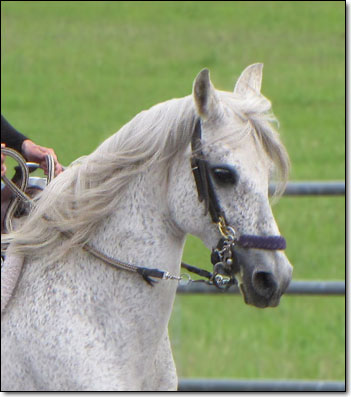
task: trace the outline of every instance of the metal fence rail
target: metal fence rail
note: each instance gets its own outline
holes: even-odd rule
[[[282,392],[293,391],[297,392],[310,391],[337,392],[346,391],[344,382],[338,381],[297,381],[275,380],[260,380],[252,381],[228,379],[180,379],[178,386],[178,391],[210,391],[214,392],[221,391],[249,391],[253,392],[274,391],[278,391]]]
[[[345,281],[292,281],[284,295],[345,295]],[[179,285],[177,291],[180,294],[221,294],[225,293],[230,294],[239,294],[240,292],[237,286],[233,286],[226,290],[221,290],[213,286],[197,282],[193,282],[186,285]]]
[[[321,195],[325,196],[326,195],[345,195],[345,181],[309,181],[307,182],[288,182],[284,194],[286,196],[290,196]],[[269,191],[271,194],[275,189],[275,184],[270,184]]]

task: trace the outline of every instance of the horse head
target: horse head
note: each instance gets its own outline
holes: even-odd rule
[[[183,232],[192,234],[200,238],[208,248],[218,247],[218,242],[230,230],[231,248],[230,261],[231,271],[238,282],[246,303],[259,307],[277,306],[291,279],[292,267],[284,252],[285,240],[281,237],[271,209],[268,194],[269,181],[274,169],[280,171],[283,181],[287,178],[289,163],[287,153],[271,123],[273,119],[270,102],[260,93],[262,77],[262,64],[254,64],[245,69],[235,85],[234,92],[217,91],[212,84],[208,69],[202,70],[195,79],[193,87],[193,102],[197,121],[192,142],[184,156],[174,163],[170,173],[170,181],[169,204],[174,222]],[[191,166],[185,160],[191,158]]]

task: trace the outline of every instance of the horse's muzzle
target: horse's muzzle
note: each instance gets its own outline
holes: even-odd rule
[[[245,303],[261,308],[278,306],[281,298],[291,281],[292,268],[289,262],[283,253],[278,256],[275,252],[267,253],[263,251],[255,250],[241,250],[236,252],[236,259],[241,270],[241,274],[239,286],[244,298]]]

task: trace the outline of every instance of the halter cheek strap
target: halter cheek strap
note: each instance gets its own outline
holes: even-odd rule
[[[214,186],[210,171],[208,162],[204,159],[204,155],[202,149],[202,142],[201,144],[202,132],[201,119],[198,119],[196,123],[191,142],[192,153],[191,164],[193,173],[197,188],[199,201],[204,202],[205,210],[204,216],[209,212],[213,222],[218,223],[220,219],[225,217],[220,206],[218,198],[215,192]]]

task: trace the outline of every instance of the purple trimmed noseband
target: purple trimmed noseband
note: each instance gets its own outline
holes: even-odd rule
[[[236,241],[237,245],[243,248],[252,248],[268,250],[286,250],[286,241],[284,237],[280,236],[266,236],[266,237],[254,235],[241,235]]]

